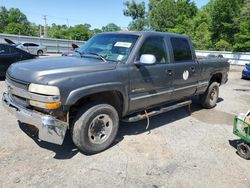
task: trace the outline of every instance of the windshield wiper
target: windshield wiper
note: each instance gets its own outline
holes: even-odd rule
[[[103,62],[107,62],[107,61],[103,56],[96,53],[91,52],[87,52],[82,55],[88,55],[88,54],[96,56],[102,60]]]

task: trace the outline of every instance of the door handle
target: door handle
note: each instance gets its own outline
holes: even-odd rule
[[[170,76],[174,75],[173,74],[172,70],[166,70],[166,73]]]

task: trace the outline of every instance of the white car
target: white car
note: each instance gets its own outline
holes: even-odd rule
[[[47,52],[47,48],[45,46],[36,44],[34,43],[21,43],[17,45],[17,47],[26,51],[34,55],[36,55],[41,56]]]

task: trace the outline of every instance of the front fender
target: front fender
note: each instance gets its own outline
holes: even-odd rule
[[[128,88],[123,84],[119,82],[111,82],[109,83],[102,83],[91,85],[85,86],[72,91],[71,91],[66,100],[65,105],[67,106],[71,106],[84,97],[89,95],[107,91],[117,91],[121,93],[123,98],[124,105],[123,106],[123,112],[125,112],[128,108],[128,92],[127,94]]]

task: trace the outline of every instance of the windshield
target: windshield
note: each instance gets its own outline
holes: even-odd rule
[[[139,37],[135,35],[123,34],[100,34],[95,36],[88,41],[74,52],[79,54],[83,57],[100,58],[103,60],[107,61],[124,62],[126,61],[130,53],[138,38]]]

